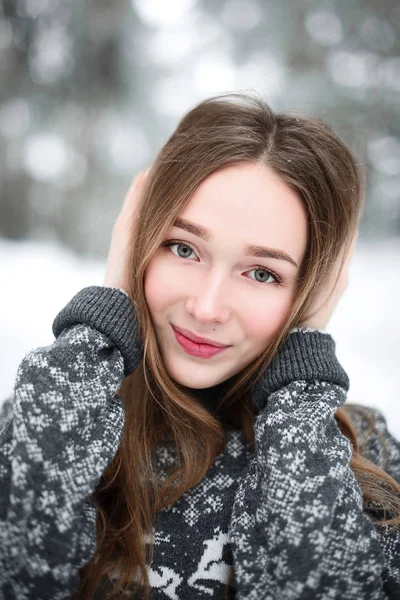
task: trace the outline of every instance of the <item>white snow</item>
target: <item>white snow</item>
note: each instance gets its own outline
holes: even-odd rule
[[[338,355],[350,378],[349,401],[376,407],[385,414],[390,432],[400,440],[400,334],[399,311],[400,283],[400,241],[392,240],[367,244],[359,240],[351,267],[349,286],[339,304],[328,328],[336,341]],[[84,287],[92,285],[102,285],[106,262],[85,260],[58,245],[31,241],[17,242],[0,239],[0,271],[1,275],[0,324],[0,404],[12,392],[17,368],[24,355],[31,349],[53,343],[52,324],[55,317],[76,292]]]

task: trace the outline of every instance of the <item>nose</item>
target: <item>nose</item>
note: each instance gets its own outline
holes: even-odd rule
[[[225,323],[229,320],[231,313],[231,309],[229,305],[228,292],[226,281],[221,273],[209,274],[209,277],[200,281],[194,292],[189,297],[186,304],[187,311],[198,321],[202,323]]]

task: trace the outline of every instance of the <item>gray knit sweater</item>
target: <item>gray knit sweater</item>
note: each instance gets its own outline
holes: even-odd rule
[[[303,329],[290,334],[259,384],[252,391],[258,414],[255,424],[255,453],[251,453],[240,431],[227,431],[227,444],[202,481],[183,495],[179,502],[158,513],[155,528],[155,556],[149,568],[152,599],[222,598],[230,567],[235,569],[237,600],[400,599],[400,531],[374,525],[383,516],[379,506],[364,503],[361,490],[350,466],[352,445],[340,431],[333,414],[346,401],[348,378],[335,356],[335,343],[329,334]],[[79,570],[95,552],[95,507],[91,496],[119,446],[124,422],[124,408],[116,393],[124,378],[140,364],[143,349],[137,335],[135,309],[127,295],[117,289],[94,286],[81,290],[58,315],[53,324],[54,344],[28,352],[18,369],[12,401],[5,404],[0,426],[0,599],[64,599],[71,596],[79,583]],[[359,436],[363,454],[400,482],[400,444],[388,431],[384,417],[378,410],[345,403]],[[167,446],[158,448],[157,463],[161,477],[174,460],[172,450]],[[375,427],[370,428],[370,418],[375,419]]]

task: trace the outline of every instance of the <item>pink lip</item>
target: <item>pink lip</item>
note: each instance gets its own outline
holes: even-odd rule
[[[201,344],[194,342],[183,335],[172,326],[177,340],[182,348],[189,354],[193,356],[204,358],[210,358],[222,352],[227,347],[218,347],[206,344]]]
[[[221,348],[229,347],[228,346],[209,339],[200,337],[187,330],[173,325],[174,330],[178,332],[184,336],[188,339],[199,344],[205,344],[216,347]]]

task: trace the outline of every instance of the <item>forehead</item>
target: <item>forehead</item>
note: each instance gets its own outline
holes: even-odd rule
[[[243,163],[227,167],[210,175],[199,186],[179,216],[211,230],[210,243],[234,249],[240,251],[247,244],[264,244],[288,252],[300,264],[305,250],[307,239],[307,216],[299,196],[271,170],[260,163]]]

